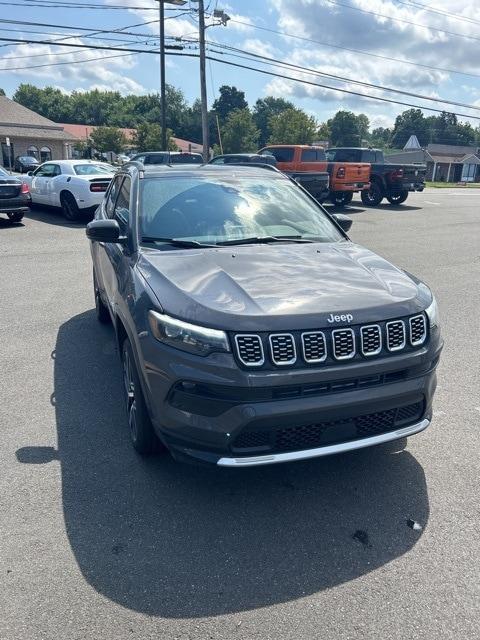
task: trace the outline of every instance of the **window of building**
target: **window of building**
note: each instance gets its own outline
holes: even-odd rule
[[[40,153],[40,158],[41,162],[46,162],[51,160],[52,158],[52,153],[50,148],[46,146],[45,146],[41,148]]]
[[[38,154],[38,149],[36,146],[32,145],[28,147],[27,151],[27,155],[35,158],[38,160],[39,155]]]

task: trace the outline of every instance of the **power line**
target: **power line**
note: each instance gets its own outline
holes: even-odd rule
[[[480,24],[480,21],[466,16],[451,13],[441,9],[434,8],[429,5],[424,5],[418,2],[414,2],[413,0],[397,0],[397,4],[402,4],[408,6],[413,6],[427,12],[448,17],[455,20],[462,21],[474,24]]]
[[[158,7],[124,6],[126,5],[103,5],[74,3],[70,3],[65,0],[30,0],[29,3],[19,3],[11,1],[4,1],[0,2],[0,5],[40,8],[63,8],[82,9],[105,10],[127,10],[150,11],[158,11]],[[174,11],[179,9],[173,8],[168,8],[168,10]]]
[[[443,113],[446,109],[438,109],[377,96],[372,96],[355,91],[293,77],[254,67],[240,64],[206,55],[206,59],[237,68],[253,71],[261,74],[288,80],[299,83],[322,88],[335,92],[358,96],[364,99],[421,109],[438,113]],[[123,53],[142,53],[158,55],[156,50],[137,49],[129,48],[131,49],[107,46],[58,43],[54,46],[60,46],[87,49],[94,49],[115,51],[119,51]],[[24,40],[0,37],[0,41],[4,41],[27,44],[52,44],[47,41],[31,40]],[[188,54],[184,53],[168,52],[168,55],[193,58],[199,58],[198,54]],[[480,116],[474,116],[467,114],[455,112],[449,112],[457,116],[478,120],[480,120]]]
[[[480,74],[470,73],[458,70],[429,65],[411,61],[378,54],[359,49],[355,49],[329,43],[302,36],[296,35],[257,25],[231,18],[231,22],[274,34],[280,36],[315,44],[331,48],[347,51],[358,54],[372,57],[402,64],[407,64],[416,67],[420,67],[442,72],[463,75],[471,77],[480,78]]]
[[[356,91],[331,86],[284,75],[269,71],[260,69],[253,67],[215,58],[207,55],[207,59],[239,68],[254,71],[263,74],[300,83],[327,89],[333,91],[358,96],[365,99],[384,102],[408,107],[421,109],[438,113],[444,113],[446,109],[438,109],[410,103],[403,102],[387,98],[366,95]],[[480,116],[474,116],[466,114],[454,112],[448,112],[458,116],[478,120],[480,120]]]
[[[274,66],[289,67],[302,72],[341,81],[355,84],[384,91],[387,91],[424,100],[436,102],[478,110],[480,111],[480,107],[478,107],[464,103],[457,102],[446,99],[440,97],[436,98],[381,85],[371,83],[333,74],[328,73],[315,69],[305,67],[284,61],[254,53],[219,43],[210,42],[210,46],[222,47],[226,50],[239,52],[248,55],[241,55],[229,53],[230,56],[245,59],[253,58],[265,61],[264,64],[271,64]],[[215,53],[224,55],[222,51],[214,51]]]

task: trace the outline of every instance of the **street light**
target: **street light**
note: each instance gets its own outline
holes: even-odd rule
[[[182,6],[186,4],[186,0],[157,0],[159,3],[159,24],[160,30],[159,34],[160,38],[160,84],[161,116],[162,142],[162,150],[167,150],[166,119],[166,98],[165,75],[165,43],[164,20],[164,4],[166,3],[177,6]]]

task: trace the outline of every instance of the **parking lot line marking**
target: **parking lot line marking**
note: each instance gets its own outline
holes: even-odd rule
[[[441,203],[425,200],[427,201],[424,201],[425,204],[434,205],[439,206],[440,204]]]

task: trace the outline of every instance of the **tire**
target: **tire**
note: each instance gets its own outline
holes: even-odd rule
[[[76,202],[72,194],[68,192],[61,194],[61,200],[60,198],[62,209],[63,214],[66,219],[71,222],[76,222],[80,217],[80,211]]]
[[[378,206],[382,201],[384,196],[382,187],[378,182],[372,181],[370,189],[361,191],[361,199],[363,204],[370,207]]]
[[[399,205],[406,201],[408,197],[409,193],[407,190],[402,190],[402,191],[392,194],[386,196],[389,203],[393,205]]]
[[[127,337],[123,342],[122,349],[123,383],[126,408],[131,441],[133,446],[138,453],[145,456],[150,455],[159,450],[159,442],[154,431],[148,412],[137,371],[132,348]]]
[[[353,192],[346,191],[342,192],[343,191],[338,191],[330,193],[330,200],[332,204],[339,207],[348,205],[352,201],[353,197]]]
[[[8,218],[10,222],[15,223],[20,223],[24,216],[24,212],[9,212],[11,213],[7,213]]]
[[[109,311],[107,307],[102,300],[100,292],[97,283],[96,277],[94,271],[93,276],[94,291],[95,303],[96,315],[99,322],[103,324],[107,324],[111,323],[111,317]]]

